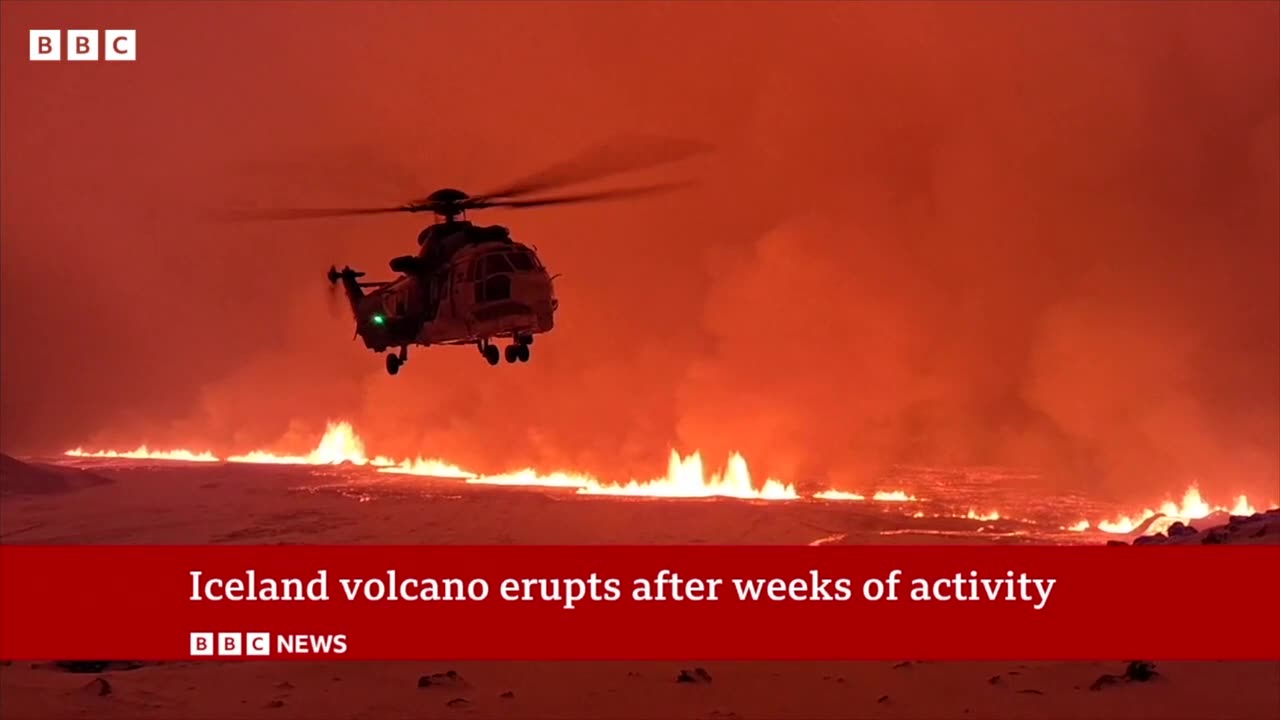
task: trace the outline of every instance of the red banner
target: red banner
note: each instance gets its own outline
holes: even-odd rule
[[[711,547],[199,546],[195,547],[5,546],[0,548],[0,658],[26,660],[67,659],[749,659],[1280,659],[1280,573],[1280,546],[1080,547],[911,546]]]

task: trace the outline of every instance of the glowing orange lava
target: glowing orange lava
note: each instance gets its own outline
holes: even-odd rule
[[[900,490],[895,491],[878,491],[874,493],[872,499],[881,502],[914,502],[919,499]]]
[[[193,462],[217,462],[221,460],[210,452],[196,453],[186,450],[152,451],[144,445],[132,451],[86,451],[81,448],[70,449],[63,454],[70,457],[91,458],[140,459],[170,461]]]
[[[525,469],[499,475],[484,475],[467,479],[468,484],[559,488],[573,488],[580,489],[585,488],[595,481],[588,476],[579,474],[560,472],[555,472],[548,474],[540,474],[532,469]]]
[[[474,473],[440,459],[394,459],[383,456],[367,457],[364,444],[348,421],[330,422],[318,445],[306,455],[291,455],[259,450],[226,458],[226,462],[256,464],[372,466],[385,473],[459,479],[478,484],[576,489],[576,494],[660,498],[705,498],[720,497],[757,500],[790,500],[800,498],[794,486],[769,477],[759,484],[753,481],[744,458],[738,453],[731,454],[722,472],[707,474],[699,452],[683,457],[673,449],[665,476],[645,481],[633,480],[624,484],[608,483],[586,474],[570,472],[541,473],[531,469],[495,475]],[[1202,498],[1197,487],[1188,488],[1180,503],[1166,502],[1157,509],[1144,509],[1140,514],[1092,523],[1083,519],[1061,529],[1082,533],[1093,528],[1106,533],[1130,533],[1156,514],[1185,521],[1201,519],[1215,512],[1248,515],[1256,512],[1245,496],[1239,496],[1232,507],[1211,505]],[[194,452],[183,449],[155,451],[143,446],[131,451],[87,451],[81,448],[65,451],[68,457],[136,459],[208,463],[223,461],[211,452]],[[999,511],[981,512],[971,507],[965,515],[927,515],[922,511],[913,512],[911,518],[946,517],[986,522],[1003,519]],[[895,503],[917,502],[921,500],[903,490],[879,491],[871,495],[872,502]],[[813,494],[813,498],[828,501],[867,501],[867,496],[848,491],[828,490]]]
[[[413,460],[403,460],[397,463],[383,458],[375,458],[372,464],[379,466],[378,472],[444,478],[469,479],[476,476],[456,466],[437,459],[424,459],[420,457]]]
[[[646,481],[633,480],[624,484],[608,483],[586,474],[562,472],[542,474],[530,469],[498,475],[483,475],[466,479],[472,484],[565,488],[575,488],[578,494],[662,498],[695,498],[726,497],[742,499],[773,500],[795,499],[799,497],[794,487],[769,478],[758,488],[752,480],[746,463],[740,454],[732,454],[723,473],[706,476],[699,452],[684,458],[672,450],[666,476]]]
[[[317,447],[306,456],[280,455],[260,450],[241,455],[235,455],[227,458],[228,462],[239,463],[299,465],[335,465],[345,463],[364,466],[368,464],[383,465],[394,465],[395,463],[385,458],[377,458],[372,462],[366,457],[363,443],[355,433],[349,422],[328,423],[326,431]]]
[[[633,480],[625,485],[604,484],[594,480],[578,490],[578,494],[678,498],[721,497],[766,500],[789,500],[799,498],[794,486],[769,478],[758,488],[753,484],[745,459],[738,453],[731,454],[723,474],[713,474],[708,478],[704,473],[700,454],[696,452],[682,459],[674,449],[670,454],[667,477],[641,482]]]
[[[793,486],[768,478],[758,489],[752,481],[745,460],[738,454],[731,455],[724,473],[706,476],[699,453],[682,458],[672,450],[666,476],[646,481],[633,480],[625,484],[607,483],[587,474],[568,472],[541,473],[529,468],[508,473],[489,475],[471,473],[439,460],[404,462],[392,467],[381,468],[381,472],[441,477],[464,478],[468,484],[576,489],[577,494],[669,498],[694,498],[725,497],[768,500],[795,499],[799,497]]]
[[[878,502],[917,502],[917,498],[900,489],[892,491],[878,491],[873,494],[871,500]],[[832,501],[865,501],[866,497],[857,493],[835,490],[829,490],[816,493],[813,498]]]
[[[1233,507],[1211,505],[1203,499],[1197,486],[1193,485],[1184,493],[1181,504],[1166,500],[1158,509],[1146,508],[1136,515],[1123,515],[1113,520],[1102,519],[1093,526],[1102,532],[1116,534],[1125,534],[1132,533],[1147,520],[1159,515],[1185,522],[1204,518],[1215,512],[1222,512],[1234,515],[1251,515],[1257,512],[1245,495],[1238,496]],[[1086,520],[1081,520],[1067,529],[1081,533],[1089,529],[1090,523]]]
[[[865,501],[865,496],[855,493],[836,490],[827,490],[815,494],[814,498],[823,500],[836,501]]]
[[[1000,520],[1002,516],[999,512],[994,510],[988,513],[983,513],[970,508],[965,515],[945,514],[928,514],[923,511],[915,511],[909,516],[918,519],[930,517],[935,518],[942,518],[965,519],[986,522]],[[861,501],[866,500],[865,496],[856,493],[834,490],[829,490],[816,493],[813,498],[832,501]],[[874,494],[872,500],[884,502],[913,502],[918,500],[904,491],[881,491]]]

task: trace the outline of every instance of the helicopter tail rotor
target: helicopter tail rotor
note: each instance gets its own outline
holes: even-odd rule
[[[365,272],[355,271],[347,265],[342,271],[338,271],[332,264],[327,274],[328,281],[333,285],[337,285],[338,281],[347,279],[354,280],[364,276]]]
[[[339,301],[339,286],[345,295],[352,314],[358,315],[358,305],[364,294],[358,279],[366,274],[346,266],[340,272],[335,266],[331,266],[325,277],[329,282],[329,302],[331,311],[338,315]]]
[[[337,283],[339,275],[335,268],[331,268],[327,276],[328,282],[326,289],[326,302],[329,315],[335,320],[343,317],[341,291]]]

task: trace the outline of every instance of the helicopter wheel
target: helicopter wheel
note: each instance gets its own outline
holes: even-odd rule
[[[393,376],[397,374],[403,362],[397,355],[391,354],[386,355],[386,368],[388,373]]]
[[[492,366],[496,366],[500,360],[500,354],[497,345],[486,345],[483,351],[486,361]]]
[[[527,344],[522,343],[517,345],[510,346],[516,350],[515,355],[519,362],[528,362],[530,357],[530,350]]]

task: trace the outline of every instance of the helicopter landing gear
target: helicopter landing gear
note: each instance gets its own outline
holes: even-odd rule
[[[498,346],[490,343],[488,339],[477,341],[477,347],[490,365],[497,365],[504,356],[507,363],[512,364],[519,362],[529,362],[530,353],[527,340],[531,340],[530,336],[516,336],[512,344],[507,346],[504,351],[500,353]]]
[[[506,347],[505,352],[505,356],[507,363],[512,364],[519,362],[528,362],[530,355],[530,351],[528,346],[532,343],[533,339],[532,335],[524,334],[512,334],[512,344]]]
[[[402,346],[398,355],[388,354],[386,357],[386,367],[388,374],[395,376],[401,367],[407,360],[407,346]]]
[[[530,351],[527,345],[522,343],[516,343],[506,347],[505,352],[506,363],[512,364],[519,362],[528,362],[530,355]]]

